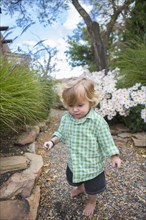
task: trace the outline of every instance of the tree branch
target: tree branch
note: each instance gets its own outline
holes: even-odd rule
[[[123,10],[128,10],[130,4],[131,4],[136,0],[125,0],[125,1],[122,6],[117,6],[116,7],[115,2],[116,1],[112,0],[113,10],[114,12],[112,16],[111,15],[111,19],[110,21],[107,25],[107,29],[103,37],[104,39],[104,44],[106,45],[108,44],[108,40],[110,35],[113,30],[114,25],[118,17]]]
[[[84,20],[87,26],[92,25],[92,20],[90,16],[89,15],[85,10],[80,4],[78,0],[73,0],[71,1],[74,6],[78,12]]]

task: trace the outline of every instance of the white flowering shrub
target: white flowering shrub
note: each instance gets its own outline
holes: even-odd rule
[[[109,71],[107,75],[104,74],[104,71],[90,73],[88,70],[85,70],[84,75],[88,78],[92,79],[96,84],[97,89],[99,93],[99,104],[97,109],[100,114],[104,117],[107,117],[108,121],[112,119],[118,114],[123,117],[127,117],[129,115],[130,111],[133,107],[140,106],[141,110],[141,120],[142,118],[145,123],[146,121],[146,86],[141,86],[140,82],[136,84],[130,88],[126,88],[118,89],[116,87],[117,80],[115,78],[115,73],[119,70],[117,69],[113,70],[115,71]]]

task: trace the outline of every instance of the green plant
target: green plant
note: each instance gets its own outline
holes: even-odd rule
[[[141,105],[137,105],[137,106],[131,108],[130,111],[129,115],[127,117],[123,117],[122,119],[124,123],[131,131],[131,132],[136,133],[134,132],[146,131],[146,124],[142,118],[141,117],[141,110],[145,107]]]
[[[3,60],[0,67],[0,87],[1,91],[0,96],[0,130],[11,128],[11,129],[15,130],[16,125],[20,124],[23,125],[27,123],[31,124],[35,124],[36,122],[41,120],[47,117],[49,109],[52,103],[51,98],[49,92],[51,93],[51,85],[49,85],[36,74],[36,72],[29,70],[28,66],[20,65],[15,65]],[[50,91],[48,92],[48,87]]]
[[[106,117],[105,118],[109,125],[112,125],[120,123],[124,125],[128,128],[129,128],[132,133],[140,132],[142,131],[146,131],[146,124],[142,118],[141,117],[141,110],[145,107],[142,105],[138,105],[134,107],[132,107],[131,106],[130,111],[128,115],[129,116],[122,116],[118,114],[111,120],[107,120],[109,119]]]
[[[132,87],[134,84],[139,83],[140,83],[145,86],[146,84],[146,46],[145,42],[141,40],[138,37],[137,41],[135,40],[128,42],[130,43],[125,43],[125,45],[122,45],[121,49],[117,54],[117,58],[114,60],[112,65],[115,67],[118,67],[120,70],[117,76],[118,81],[117,83],[117,87],[120,88],[125,88]]]

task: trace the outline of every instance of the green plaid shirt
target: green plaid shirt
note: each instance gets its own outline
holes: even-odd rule
[[[53,135],[58,137],[61,141],[67,143],[68,153],[68,165],[73,173],[73,182],[75,183],[84,181],[92,179],[100,174],[104,169],[104,162],[106,157],[111,157],[112,155],[119,154],[119,151],[115,145],[112,137],[107,122],[92,108],[87,115],[83,118],[77,121],[73,118],[69,112],[66,112],[62,118],[58,129]]]

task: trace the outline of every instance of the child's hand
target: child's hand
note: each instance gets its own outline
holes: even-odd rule
[[[111,159],[112,161],[112,166],[115,168],[120,168],[121,166],[121,160],[119,156],[115,155],[114,156],[113,155]]]
[[[46,150],[50,150],[54,145],[52,141],[47,141],[49,142],[45,142],[43,146],[43,148],[48,149]]]

